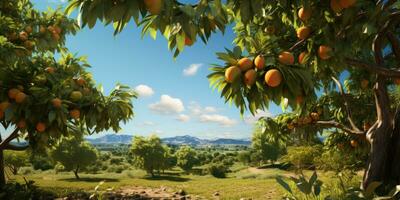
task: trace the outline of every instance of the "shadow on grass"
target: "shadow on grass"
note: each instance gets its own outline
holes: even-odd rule
[[[60,181],[75,182],[99,182],[103,181],[108,182],[119,182],[119,180],[118,179],[110,178],[99,178],[101,177],[97,178],[97,177],[95,178],[85,177],[83,178],[78,179],[74,178],[71,178],[59,179]]]
[[[177,176],[168,176],[162,175],[164,176],[147,177],[142,178],[148,180],[164,180],[178,182],[186,182],[192,179],[186,178],[185,178]]]

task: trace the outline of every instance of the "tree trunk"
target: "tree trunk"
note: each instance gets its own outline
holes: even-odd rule
[[[0,189],[4,187],[6,183],[5,173],[4,156],[4,152],[1,148],[0,150]],[[2,141],[1,132],[0,135],[0,144]]]
[[[5,173],[4,158],[3,150],[0,150],[0,189],[4,187],[6,183]],[[1,139],[0,137],[0,141],[1,143]]]
[[[386,182],[386,169],[389,163],[388,162],[389,158],[388,153],[388,149],[391,132],[393,131],[391,126],[386,122],[380,122],[378,121],[375,125],[374,129],[368,132],[368,136],[371,143],[369,159],[366,170],[365,171],[363,183],[363,188],[366,189],[370,183],[375,182]]]
[[[79,170],[79,164],[76,169],[75,171],[74,169],[74,174],[77,180],[78,179],[79,181],[80,178],[78,174]]]
[[[378,182],[386,182],[386,174],[387,166],[389,165],[388,160],[390,152],[388,152],[393,131],[393,118],[390,107],[390,101],[385,82],[386,82],[386,78],[381,76],[377,76],[377,82],[374,89],[376,106],[377,116],[377,120],[376,122],[367,133],[367,139],[370,144],[370,152],[369,159],[364,175],[363,183],[362,185],[365,190],[370,183],[377,181]]]

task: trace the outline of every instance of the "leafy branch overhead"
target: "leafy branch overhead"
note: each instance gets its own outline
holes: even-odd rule
[[[71,54],[65,46],[65,39],[68,34],[75,34],[79,27],[74,20],[69,19],[59,10],[43,12],[36,11],[28,1],[1,1],[0,6],[0,95],[0,121],[4,128],[15,127],[14,132],[0,142],[0,150],[8,149],[23,150],[24,148],[13,145],[9,142],[19,137],[29,142],[29,146],[41,148],[54,144],[63,136],[67,136],[72,133],[81,134],[91,134],[111,129],[117,132],[121,129],[121,122],[126,123],[133,115],[133,106],[131,100],[138,95],[124,85],[117,85],[108,96],[104,95],[101,87],[96,87],[95,82],[91,74],[86,70],[90,66],[87,62],[85,57],[81,57]],[[55,59],[54,53],[58,53],[59,60]]]

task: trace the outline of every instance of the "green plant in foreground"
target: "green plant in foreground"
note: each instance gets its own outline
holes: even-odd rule
[[[105,182],[106,181],[102,181],[95,187],[94,192],[94,193],[90,195],[89,199],[92,200],[103,200],[108,199],[105,196],[105,194],[109,192],[114,190],[114,188],[109,188],[105,190],[101,190],[100,188]]]
[[[300,194],[296,194],[295,190],[291,188],[291,186],[279,176],[276,178],[277,182],[287,191],[291,194],[290,195],[283,198],[284,199],[290,200],[307,199],[321,199],[320,197],[322,181],[318,180],[318,177],[315,171],[312,176],[307,180],[307,178],[302,174],[298,177],[300,178],[290,177],[290,178],[295,184],[297,188],[301,193]],[[305,198],[301,197],[305,195]]]
[[[354,187],[346,187],[345,180],[339,172],[339,186],[331,188],[326,187],[330,192],[328,196],[321,195],[321,190],[323,182],[319,180],[316,172],[314,172],[311,177],[307,180],[304,174],[300,174],[298,178],[290,177],[290,180],[295,184],[296,188],[293,187],[280,176],[276,178],[277,181],[289,194],[283,197],[282,199],[289,200],[315,200],[333,200],[337,199],[354,200],[393,200],[400,199],[400,184],[392,189],[391,189],[389,193],[382,196],[378,194],[378,188],[382,186],[382,182],[373,182],[364,190]]]

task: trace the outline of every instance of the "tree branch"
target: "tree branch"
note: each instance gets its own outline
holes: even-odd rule
[[[306,39],[303,39],[297,42],[291,47],[290,46],[289,51],[293,51],[295,49],[299,46],[305,43]]]
[[[14,139],[18,137],[19,130],[17,127],[5,140],[0,143],[0,150],[4,150],[10,142]]]
[[[352,114],[351,110],[349,106],[348,99],[347,101],[346,95],[343,89],[342,85],[339,80],[332,76],[331,78],[333,79],[337,86],[342,97],[347,114],[347,118],[353,130],[360,132],[361,130],[357,127],[352,118]]]
[[[392,32],[388,31],[386,34],[386,35],[388,39],[391,44],[392,51],[394,54],[398,65],[400,65],[400,44],[399,40]]]
[[[390,111],[390,102],[389,97],[386,86],[386,77],[380,74],[378,74],[377,79],[374,90],[375,90],[375,98],[377,115],[378,121],[385,121],[387,122],[392,120],[392,114]],[[383,39],[385,35],[386,32],[379,32],[374,39],[373,44],[373,50],[376,64],[379,65],[385,65],[384,60],[382,50],[383,52]]]
[[[351,66],[364,69],[373,73],[387,77],[392,77],[400,78],[400,70],[389,69],[384,67],[383,65],[373,64],[366,63],[362,61],[350,58],[345,58],[345,62],[349,65],[351,65]]]
[[[347,127],[346,126],[335,121],[331,120],[332,121],[319,121],[313,122],[316,124],[322,126],[328,127],[332,127],[340,129],[347,133],[352,134],[360,135],[364,135],[365,134],[364,132],[359,130],[358,131]]]

